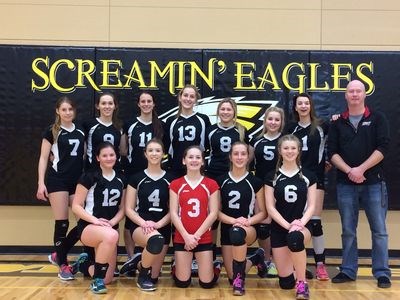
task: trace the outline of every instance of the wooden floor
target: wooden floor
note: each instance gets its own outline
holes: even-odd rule
[[[242,298],[232,296],[232,291],[227,281],[226,274],[222,272],[218,286],[210,291],[199,288],[197,278],[193,278],[191,287],[187,289],[179,289],[173,286],[170,277],[169,256],[163,268],[163,272],[156,292],[142,292],[136,286],[136,279],[122,276],[116,279],[112,284],[108,285],[108,293],[104,295],[93,295],[88,288],[91,280],[78,276],[75,281],[63,282],[57,278],[57,268],[48,263],[45,255],[39,256],[20,256],[0,255],[0,300],[6,300],[13,299],[17,300],[24,299],[108,299],[144,299],[149,300],[150,297],[167,300],[172,299],[176,300],[185,299],[258,299],[263,300],[294,299],[294,290],[285,291],[280,289],[276,279],[259,279],[252,269],[246,279],[246,293]],[[362,299],[396,299],[400,299],[400,266],[397,261],[391,262],[393,274],[391,289],[379,289],[371,275],[371,270],[366,260],[365,267],[360,267],[357,281],[343,284],[333,284],[329,281],[325,282],[320,282],[315,279],[309,281],[311,298],[316,299],[330,300],[345,299],[351,300]],[[331,276],[337,273],[338,260],[331,259],[327,261],[329,267],[328,270]]]

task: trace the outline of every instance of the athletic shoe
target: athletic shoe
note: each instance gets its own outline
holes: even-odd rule
[[[313,271],[311,271],[308,269],[306,269],[305,275],[306,279],[309,279],[310,280],[314,278],[314,276],[312,272]]]
[[[113,277],[119,277],[120,275],[120,271],[118,267],[118,265],[116,265],[114,270]]]
[[[60,268],[58,275],[59,278],[64,281],[74,280],[75,279],[73,274],[71,266],[63,264]]]
[[[340,272],[335,276],[331,279],[332,284],[333,283],[343,283],[353,281],[355,281],[355,279],[350,278],[348,275],[342,272]]]
[[[86,253],[81,253],[78,257],[76,261],[71,266],[71,271],[74,275],[79,272],[80,265],[86,261],[88,260],[88,254]]]
[[[255,267],[256,266],[260,264],[265,264],[264,260],[265,256],[265,252],[264,249],[260,248],[258,248],[254,253],[253,255],[249,256],[249,258],[248,258],[252,263]]]
[[[137,286],[143,291],[154,291],[156,290],[156,286],[152,281],[150,277],[151,276],[146,275],[142,276],[139,274],[137,281]]]
[[[57,260],[57,256],[56,252],[54,252],[48,255],[48,261],[53,265],[58,266]]]
[[[191,269],[191,276],[193,277],[197,277],[198,275],[198,265],[196,260],[194,259],[192,260]]]
[[[214,275],[218,277],[219,277],[222,267],[222,261],[217,259],[213,262],[214,270]]]
[[[296,286],[296,299],[309,299],[309,292],[308,283],[303,281],[299,281]]]
[[[244,295],[245,292],[244,287],[244,280],[242,279],[240,274],[237,274],[236,278],[233,281],[233,295],[238,296],[240,296]]]
[[[141,253],[136,253],[125,262],[122,266],[120,270],[121,275],[122,274],[125,274],[129,272],[129,271],[133,271],[137,269],[137,266],[138,264],[141,260]]]
[[[384,276],[380,276],[379,278],[378,276],[377,282],[377,286],[380,288],[390,288],[391,286],[391,282],[389,278],[389,277]]]
[[[321,263],[318,263],[316,269],[316,278],[321,281],[325,281],[329,280],[329,275],[326,268],[325,264]]]
[[[269,278],[274,278],[278,277],[278,272],[276,267],[274,263],[270,261],[271,262],[267,262],[267,272],[266,277]]]
[[[262,262],[256,265],[257,269],[257,275],[261,278],[265,278],[267,277],[268,267],[267,262],[266,264],[263,260]]]
[[[104,280],[100,278],[94,278],[91,283],[90,285],[90,289],[93,293],[98,294],[103,294],[107,293],[107,289],[104,283]]]

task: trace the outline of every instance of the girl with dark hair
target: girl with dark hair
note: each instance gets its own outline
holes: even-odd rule
[[[70,250],[78,240],[77,230],[76,227],[70,230],[68,234],[69,220],[69,206],[72,202],[73,197],[78,179],[82,172],[83,166],[84,143],[85,137],[83,130],[77,127],[73,121],[76,115],[76,108],[74,102],[66,96],[59,98],[56,104],[55,117],[54,123],[44,131],[41,147],[40,157],[38,167],[38,187],[36,196],[38,200],[46,201],[50,201],[51,208],[55,219],[54,232],[54,240],[55,252],[49,255],[49,261],[54,264],[60,267],[58,277],[62,280],[70,280],[74,279],[73,272],[67,261],[67,255]],[[47,179],[45,180],[46,172],[50,156],[52,156],[51,165],[47,172]]]
[[[330,279],[325,264],[325,246],[321,218],[323,207],[324,196],[325,168],[325,145],[328,129],[328,124],[322,122],[316,117],[314,105],[312,98],[309,94],[301,93],[293,97],[293,115],[295,122],[288,125],[287,132],[293,134],[299,138],[302,143],[301,156],[301,160],[302,166],[315,173],[317,180],[317,196],[316,209],[310,221],[310,225],[313,245],[315,264],[316,262],[316,276],[318,280],[325,281]],[[313,278],[311,271],[307,271],[309,277]]]
[[[107,289],[105,285],[112,281],[116,264],[118,239],[119,241],[118,224],[124,216],[125,183],[123,178],[117,174],[114,168],[117,159],[117,155],[112,144],[108,142],[103,142],[98,145],[96,152],[96,158],[99,163],[99,168],[95,170],[84,173],[79,180],[73,202],[72,209],[75,214],[79,219],[78,224],[78,228],[80,235],[80,239],[83,245],[94,248],[94,257],[90,255],[76,267],[83,273],[88,274],[93,278],[90,288],[93,293],[100,294],[106,293]]]

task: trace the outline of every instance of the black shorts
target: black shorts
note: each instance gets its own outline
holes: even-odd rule
[[[156,230],[164,237],[164,245],[169,245],[171,240],[171,225],[167,225]],[[131,221],[131,225],[129,229],[130,231],[131,236],[136,228],[141,227]],[[126,218],[127,221],[130,218]]]
[[[182,243],[174,243],[174,251],[184,251],[196,253],[196,252],[211,251],[213,250],[213,245],[212,243],[204,244],[199,244],[193,249],[189,251],[188,251],[183,247],[186,246]]]
[[[325,190],[325,178],[323,175],[322,178],[318,178],[317,176],[316,187],[317,189],[321,190]]]
[[[71,195],[75,194],[76,187],[77,183],[77,179],[66,178],[54,176],[48,176],[46,182],[46,186],[48,194],[49,193],[60,192],[65,191],[69,193],[69,195]]]
[[[79,218],[77,225],[78,235],[80,241],[81,239],[81,237],[83,230],[89,225],[93,223],[90,223],[84,220],[80,219]],[[113,225],[113,229],[117,230],[118,232],[119,224],[118,224],[114,226]]]
[[[289,231],[276,224],[272,223],[271,226],[271,248],[278,248],[287,246],[287,235]],[[308,222],[306,226],[306,229],[307,227],[310,231],[309,225],[310,223]]]

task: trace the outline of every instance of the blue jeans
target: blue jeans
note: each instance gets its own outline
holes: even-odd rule
[[[388,200],[385,182],[368,185],[355,185],[337,184],[337,193],[338,205],[342,226],[342,247],[343,247],[341,271],[354,280],[357,276],[358,264],[357,230],[360,202],[365,211],[371,231],[372,239],[372,272],[375,278],[382,276],[390,278],[391,274],[388,264],[388,237],[385,220],[387,212]]]

